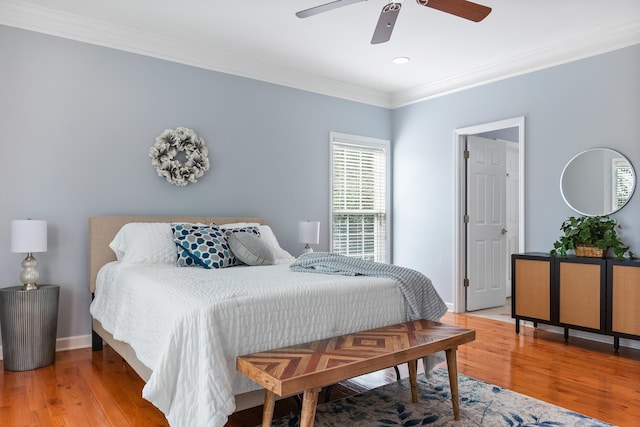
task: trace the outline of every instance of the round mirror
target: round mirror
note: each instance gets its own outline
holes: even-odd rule
[[[560,182],[562,196],[570,208],[585,216],[608,215],[620,210],[630,199],[635,189],[635,172],[629,160],[619,152],[605,148],[596,148],[581,152],[570,160],[563,170]]]

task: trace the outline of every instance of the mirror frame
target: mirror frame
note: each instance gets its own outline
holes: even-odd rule
[[[631,161],[624,155],[616,150],[603,147],[598,147],[581,151],[570,159],[564,167],[560,179],[560,191],[564,201],[571,209],[584,216],[598,216],[609,215],[617,212],[629,203],[634,194],[637,183],[637,175]],[[614,157],[624,159],[630,166],[633,176],[633,182],[631,190],[627,199],[624,204],[616,208],[612,208],[608,211],[599,213],[587,213],[583,211],[578,207],[576,207],[569,201],[567,196],[565,193],[566,190],[564,185],[565,176],[569,167],[579,158],[584,155],[594,151],[604,151],[612,153]]]

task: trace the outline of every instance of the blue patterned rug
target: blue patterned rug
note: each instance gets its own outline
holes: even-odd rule
[[[412,404],[408,379],[353,396],[319,405],[317,409],[314,427],[363,426],[491,426],[578,426],[583,427],[610,426],[612,425],[536,399],[471,378],[459,374],[460,421],[454,421],[447,370],[442,368],[436,368],[428,381],[423,374],[418,376],[419,404]],[[291,427],[299,425],[299,413],[273,421],[273,427]]]

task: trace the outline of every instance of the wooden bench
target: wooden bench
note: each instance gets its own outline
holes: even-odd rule
[[[311,427],[314,423],[318,394],[323,387],[358,376],[408,362],[412,399],[417,404],[417,360],[439,351],[445,351],[455,420],[459,420],[459,405],[456,351],[458,346],[473,341],[476,331],[427,320],[417,320],[301,344],[237,357],[236,369],[266,389],[262,423],[263,427],[271,426],[276,396],[285,396],[304,392],[300,427]]]

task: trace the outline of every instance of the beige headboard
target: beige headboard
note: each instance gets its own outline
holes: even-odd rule
[[[263,218],[255,217],[207,217],[161,216],[97,216],[89,218],[89,287],[92,294],[95,290],[96,280],[97,274],[100,268],[107,263],[116,260],[115,253],[109,248],[109,244],[123,225],[132,222],[174,222],[209,223],[224,224],[240,222],[256,222],[261,224],[265,223]]]

